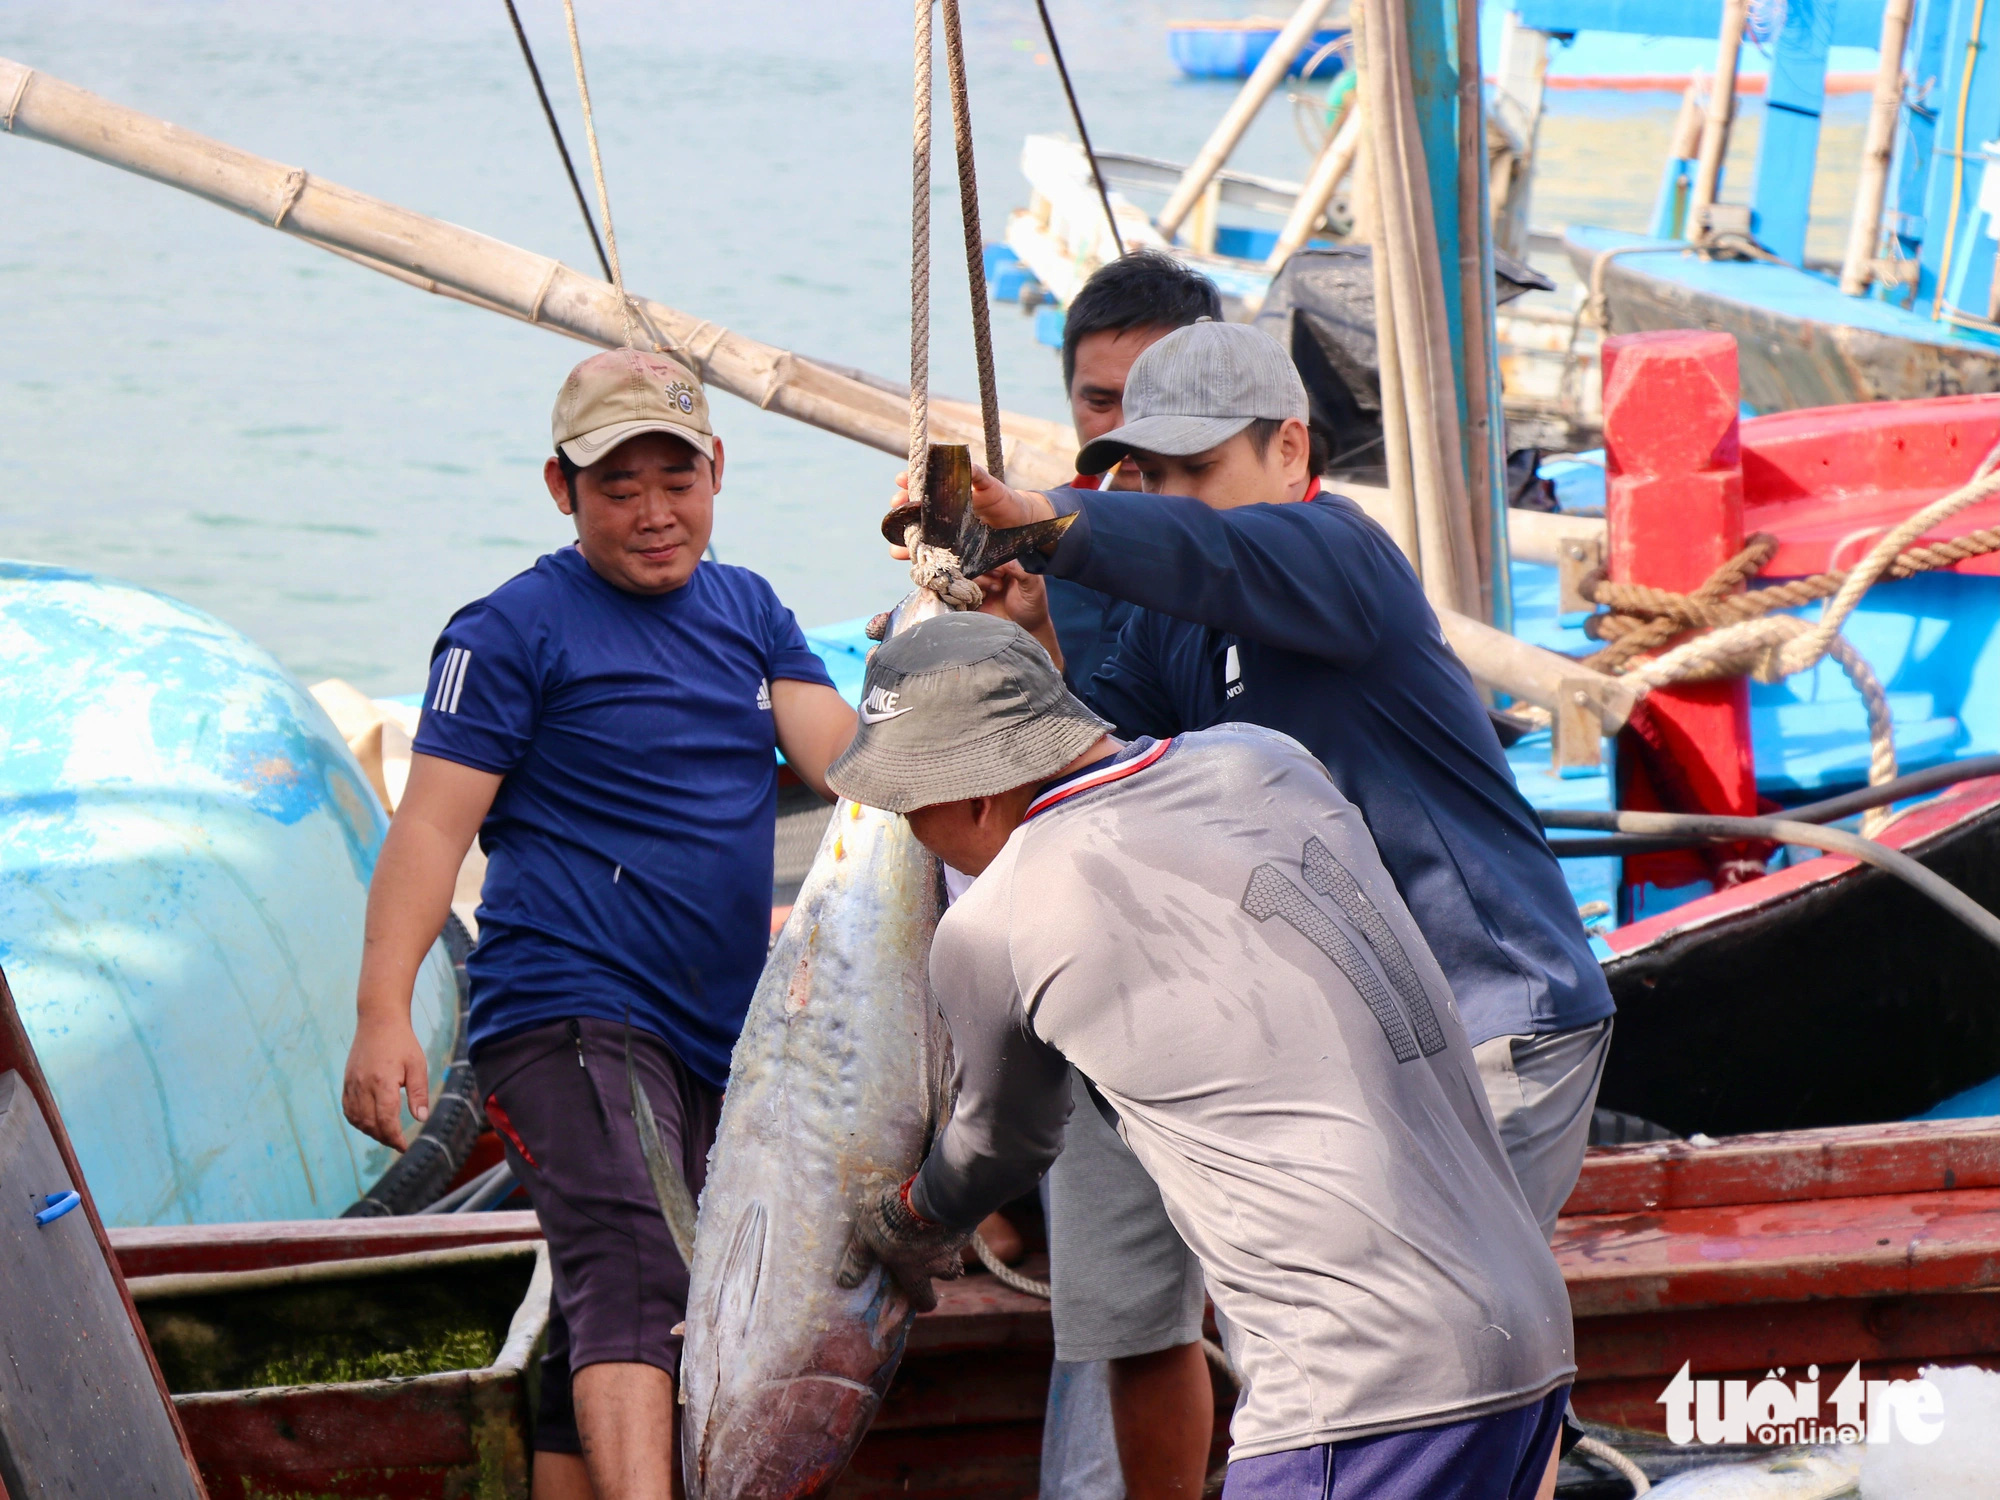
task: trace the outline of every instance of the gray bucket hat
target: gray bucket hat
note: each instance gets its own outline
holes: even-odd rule
[[[1308,399],[1302,380],[1284,347],[1269,334],[1253,326],[1204,320],[1169,333],[1141,352],[1128,373],[1123,399],[1126,423],[1083,447],[1077,458],[1079,473],[1106,473],[1134,450],[1177,457],[1203,452],[1238,434],[1256,420],[1309,419]]]
[[[929,619],[883,643],[870,657],[855,739],[827,771],[827,782],[841,797],[898,814],[937,804],[995,794],[1051,777],[1094,745],[1111,728],[1069,693],[1045,650],[1026,632],[1006,619],[966,612]]]

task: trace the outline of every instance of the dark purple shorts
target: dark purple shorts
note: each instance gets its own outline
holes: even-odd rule
[[[1525,1406],[1460,1422],[1280,1452],[1234,1462],[1228,1467],[1221,1500],[1534,1500],[1555,1446],[1570,1391],[1565,1387]]]
[[[555,1022],[483,1045],[473,1060],[481,1099],[547,1236],[553,1275],[553,1304],[541,1374],[534,1447],[541,1451],[579,1452],[569,1390],[571,1372],[602,1362],[645,1363],[676,1374],[681,1340],[671,1332],[684,1319],[689,1274],[673,1245],[653,1192],[633,1120],[625,1063],[626,1026],[589,1018]],[[663,1144],[696,1195],[701,1190],[723,1096],[688,1074],[670,1047],[650,1032],[631,1030],[633,1065],[651,1102]]]

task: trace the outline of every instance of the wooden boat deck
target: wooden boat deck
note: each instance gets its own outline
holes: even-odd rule
[[[1704,1377],[1756,1377],[1778,1365],[1838,1370],[1859,1359],[1868,1378],[1904,1378],[1929,1361],[2000,1366],[2000,1119],[1888,1124],[1746,1136],[1703,1145],[1680,1141],[1593,1150],[1558,1228],[1555,1247],[1571,1296],[1577,1336],[1577,1411],[1588,1420],[1657,1433],[1663,1426],[1658,1394],[1685,1361]],[[882,1413],[835,1493],[845,1500],[1033,1495],[1054,1339],[1048,1305],[977,1273],[942,1287],[939,1309],[920,1317]],[[533,1238],[539,1233],[532,1213],[498,1213],[385,1219],[111,1230],[112,1244],[127,1275],[261,1267]],[[1218,1415],[1226,1420],[1232,1394],[1218,1382]]]

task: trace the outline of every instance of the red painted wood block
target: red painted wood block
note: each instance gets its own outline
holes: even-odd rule
[[[1577,1318],[1827,1299],[1895,1297],[2000,1288],[2000,1188],[1732,1206],[1560,1220],[1554,1244]]]
[[[1675,1141],[1592,1149],[1564,1212],[1568,1217],[1639,1211],[1867,1197],[2000,1186],[2000,1121],[1976,1119],[1907,1122],[1739,1136],[1701,1146]]]
[[[532,1211],[468,1214],[112,1228],[108,1239],[125,1276],[251,1270],[542,1238],[540,1226]]]
[[[1752,419],[1742,429],[1745,528],[1775,534],[1780,544],[1759,575],[1773,580],[1853,566],[1888,529],[1922,506],[1969,481],[1982,458],[2000,442],[2000,394],[1984,394],[1791,411]],[[1962,511],[1920,539],[1931,543],[2000,523],[2000,497]],[[1953,572],[2000,575],[2000,552],[1960,562]]]
[[[1743,490],[1736,347],[1732,337],[1713,332],[1663,331],[1611,337],[1604,343],[1603,368],[1609,547],[1607,569],[1610,579],[1685,592],[1695,589],[1743,546]],[[1644,722],[1625,732],[1620,742],[1620,806],[1637,809],[1751,815],[1757,808],[1746,681],[1734,681],[1659,688],[1646,699]],[[1626,861],[1626,882],[1676,886],[1710,878],[1715,863],[1692,854],[1645,855]]]

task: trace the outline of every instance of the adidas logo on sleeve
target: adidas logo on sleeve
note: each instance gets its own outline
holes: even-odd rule
[[[446,652],[436,688],[429,706],[432,711],[455,714],[458,710],[472,653],[468,649],[453,647]]]
[[[756,697],[756,706],[758,710],[769,711],[773,708],[769,679],[761,677]]]

